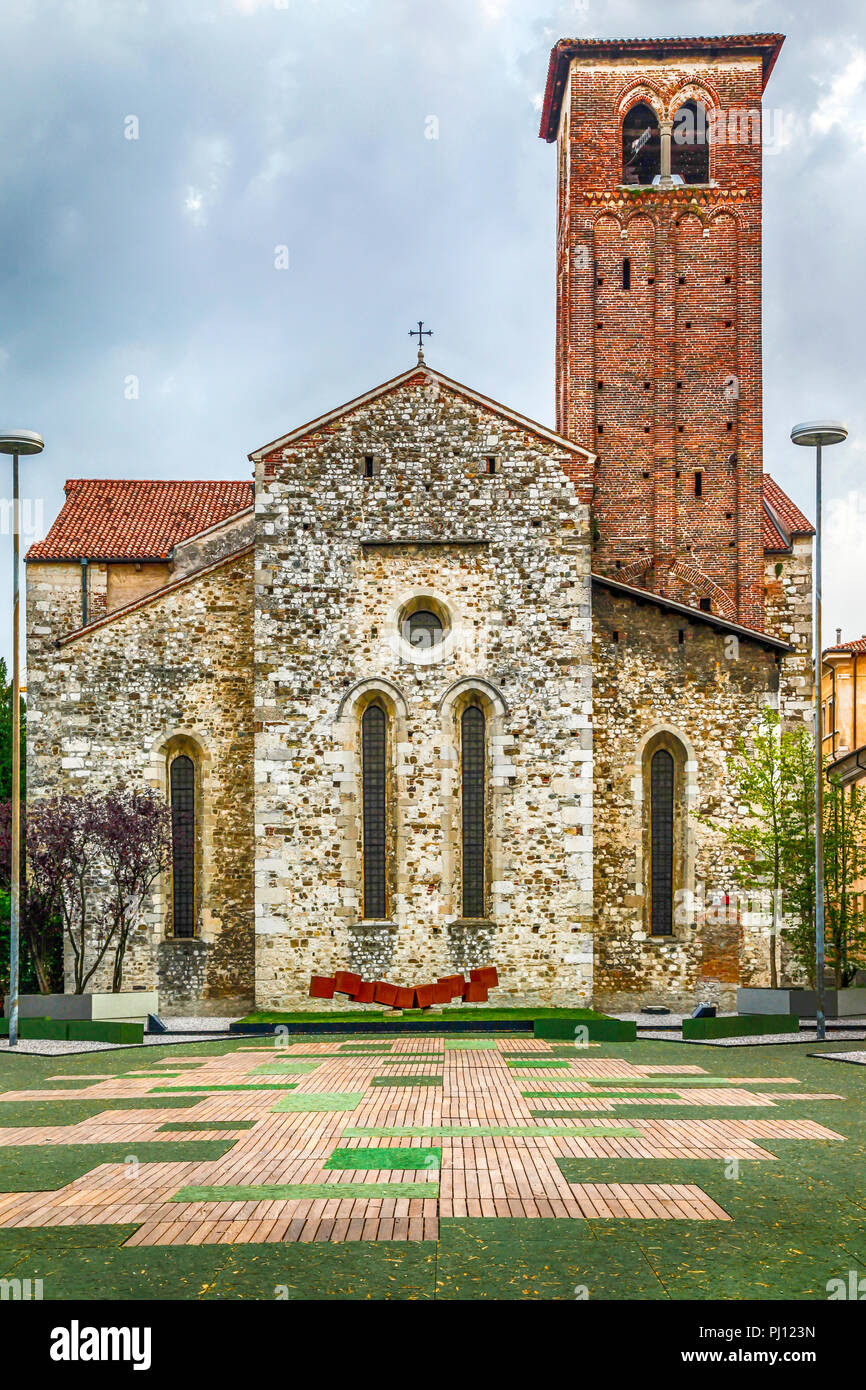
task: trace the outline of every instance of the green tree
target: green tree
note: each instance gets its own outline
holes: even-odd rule
[[[728,768],[740,803],[748,805],[751,815],[721,825],[709,818],[700,819],[720,831],[731,853],[730,866],[737,886],[746,896],[754,898],[757,891],[768,891],[772,894],[773,919],[769,945],[769,968],[771,988],[778,987],[778,942],[781,925],[781,904],[788,829],[782,739],[778,712],[765,706],[761,712],[758,729],[749,740],[741,739],[736,757]]]
[[[12,780],[12,683],[8,675],[5,658],[0,658],[0,801],[11,800]],[[22,696],[20,700],[21,720],[21,770],[20,785],[22,801],[24,801],[26,790],[25,746],[26,734],[26,703]]]

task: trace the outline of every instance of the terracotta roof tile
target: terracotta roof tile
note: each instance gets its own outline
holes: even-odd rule
[[[824,649],[825,653],[831,652],[846,653],[860,655],[866,655],[866,634],[860,638],[838,644]]]
[[[253,504],[253,481],[135,480],[74,479],[65,484],[66,502],[45,538],[30,547],[27,560],[166,560],[174,545],[225,520]]]
[[[806,517],[769,474],[763,475],[763,495],[762,540],[765,551],[790,551],[790,538],[794,535],[814,535],[814,528]]]

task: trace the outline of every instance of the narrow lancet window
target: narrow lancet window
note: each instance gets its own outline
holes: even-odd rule
[[[362,717],[363,861],[364,918],[382,921],[386,916],[387,905],[386,882],[386,713],[379,704],[374,703],[368,706]]]
[[[463,914],[464,918],[483,918],[485,914],[485,785],[486,778],[485,719],[483,711],[475,705],[469,705],[461,717],[462,809],[462,884]]]
[[[650,767],[651,894],[651,930],[653,935],[671,935],[673,922],[674,812],[675,767],[672,755],[665,749],[658,749],[652,757]]]
[[[195,933],[196,885],[195,879],[196,833],[196,804],[195,765],[188,755],[179,755],[172,760],[170,767],[170,792],[172,823],[172,873],[173,933],[175,937],[193,937]]]

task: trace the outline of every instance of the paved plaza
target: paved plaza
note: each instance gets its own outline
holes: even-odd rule
[[[43,1279],[44,1297],[663,1298],[690,1297],[826,1298],[826,1281],[866,1265],[864,1070],[830,1064],[800,1048],[757,1047],[730,1052],[667,1042],[573,1046],[521,1036],[365,1035],[244,1040],[69,1057],[3,1057],[0,1071],[0,1276]]]

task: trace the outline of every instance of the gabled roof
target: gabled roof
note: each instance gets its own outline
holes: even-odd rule
[[[784,40],[782,34],[754,34],[727,36],[613,39],[561,39],[551,51],[539,135],[550,143],[557,138],[561,101],[571,60],[576,57],[614,58],[625,54],[653,58],[700,53],[711,55],[732,52],[756,52],[761,54],[763,68],[762,89],[765,87]]]
[[[44,539],[31,545],[26,560],[79,560],[146,561],[167,560],[174,546],[221,523],[254,505],[253,481],[142,480],[73,479],[65,484],[66,502]]]
[[[435,384],[535,435],[546,442],[589,460],[594,460],[595,455],[584,447],[576,444],[547,427],[441,374],[420,361],[408,370],[338,407],[295,429],[252,452],[248,457],[256,463],[269,454],[281,450],[349,414],[417,379],[418,383]]]
[[[806,517],[769,474],[764,473],[762,477],[763,490],[762,537],[764,551],[772,553],[789,553],[792,546],[792,537],[799,535],[814,535],[815,529]]]
[[[593,584],[606,589],[617,595],[634,601],[640,604],[650,604],[663,610],[686,618],[690,623],[703,624],[754,642],[773,651],[784,653],[794,650],[790,644],[767,633],[752,629],[726,618],[657,594],[649,590],[620,582],[610,577],[593,572],[591,578]]]

